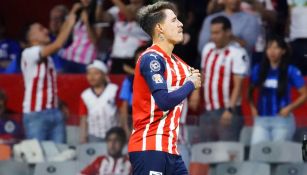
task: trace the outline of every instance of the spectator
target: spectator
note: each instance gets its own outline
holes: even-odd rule
[[[54,41],[58,35],[60,31],[61,27],[65,21],[65,19],[68,13],[68,10],[66,6],[64,5],[56,5],[51,9],[49,19],[49,28],[51,41]],[[60,51],[52,55],[52,58],[56,68],[57,72],[61,72],[66,70],[63,70],[64,66],[64,61],[59,53],[64,50],[62,48]],[[68,43],[64,44],[67,45],[67,44]]]
[[[207,7],[207,11],[206,9],[207,15],[209,15],[223,11],[224,7],[223,0],[209,0]]]
[[[226,16],[229,18],[232,24],[233,39],[240,43],[240,44],[246,48],[249,54],[251,54],[254,48],[258,37],[261,30],[261,27],[257,17],[253,15],[243,12],[240,9],[241,0],[223,0],[225,7],[224,11],[210,15],[205,19],[201,30],[200,33],[198,45],[198,51],[201,53],[204,46],[209,42],[210,38],[210,23],[212,19],[216,17],[221,15]]]
[[[5,36],[6,30],[6,25],[4,20],[1,16],[0,19],[0,73],[11,73],[20,72],[20,70],[19,65],[17,68],[17,62],[20,62],[20,57],[21,49],[19,43],[13,40],[9,39]],[[9,65],[12,64],[11,66]]]
[[[5,94],[1,89],[0,92],[0,144],[13,144],[17,142],[21,139],[22,139],[22,131],[23,133],[21,122],[18,120],[20,117],[16,115],[12,112],[10,111],[6,108],[6,104],[7,98]],[[16,116],[16,118],[13,117]]]
[[[114,127],[109,130],[106,135],[107,147],[108,155],[104,155],[97,158],[89,165],[83,170],[81,171],[81,175],[127,175],[131,174],[131,167],[128,156],[123,154],[122,152],[126,142],[126,137],[125,132],[122,128],[118,127]]]
[[[246,51],[236,43],[232,43],[231,36],[232,37],[230,20],[224,16],[219,16],[211,19],[211,36],[212,42],[208,43],[203,49],[202,54],[202,60],[201,65],[204,78],[204,97],[206,112],[200,117],[200,128],[203,129],[201,141],[215,141],[219,140],[228,141],[237,141],[243,123],[243,119],[241,115],[241,107],[240,98],[243,78],[247,74],[249,66],[249,60]],[[191,97],[191,104],[192,109],[197,109],[200,99],[200,91],[194,91]]]
[[[57,143],[63,143],[65,130],[63,115],[61,113],[58,109],[56,73],[52,59],[50,56],[58,51],[64,44],[70,33],[75,22],[76,15],[71,14],[63,25],[60,33],[55,41],[51,43],[50,40],[48,30],[38,23],[32,23],[26,26],[24,30],[24,40],[30,46],[22,52],[21,65],[25,85],[25,89],[23,105],[23,111],[24,115],[23,120],[27,139],[31,139],[35,138],[39,140],[51,140]]]
[[[120,119],[121,125],[125,131],[128,138],[129,138],[131,133],[132,127],[132,97],[133,93],[132,91],[134,75],[134,66],[133,68],[128,65],[124,65],[124,69],[125,71],[128,75],[124,80],[122,84],[122,85],[119,98],[122,101],[120,109]],[[141,53],[147,49],[147,46],[141,46],[136,50],[134,56],[135,60],[135,64],[141,54]]]
[[[97,41],[100,37],[102,31],[101,28],[95,27],[95,25],[99,19],[99,15],[101,10],[101,2],[96,0],[80,0],[80,3],[75,3],[70,13],[71,14],[77,14],[78,20],[74,27],[73,32],[73,40],[70,46],[67,47],[63,53],[63,58],[67,60],[69,63],[64,63],[65,65],[64,69],[72,73],[84,73],[86,70],[86,66],[92,62],[97,58],[97,49],[96,45],[98,41]]]
[[[301,1],[293,0],[288,0],[289,12],[290,12],[289,17],[289,27],[291,43],[292,48],[293,56],[291,60],[292,61],[291,63],[298,67],[301,71],[303,75],[307,75],[307,29],[306,31],[307,25],[306,21],[307,15],[307,4],[306,0],[299,0]]]
[[[103,21],[110,22],[114,22],[113,30],[114,32],[114,39],[111,56],[112,58],[112,62],[111,73],[124,73],[123,65],[127,64],[131,66],[134,65],[134,60],[133,58],[135,50],[140,46],[146,44],[147,41],[149,41],[149,37],[139,26],[136,21],[136,14],[139,9],[144,5],[144,0],[130,0],[130,4],[126,5],[120,0],[112,0],[114,6],[107,11],[103,12]]]
[[[307,95],[307,91],[304,80],[299,70],[295,67],[288,64],[289,54],[289,50],[287,45],[281,37],[271,37],[267,42],[266,53],[265,57],[260,65],[255,66],[251,75],[251,85],[249,97],[251,108],[255,121],[252,137],[252,145],[264,141],[273,140],[271,141],[289,140],[292,138],[295,128],[295,122],[291,112],[305,102]],[[292,103],[290,99],[291,94],[290,93],[291,87],[298,89],[300,96],[295,100]],[[257,107],[255,105],[253,98],[253,93],[255,88],[260,89]]]
[[[50,12],[49,25],[50,34],[51,40],[55,40],[59,33],[63,24],[65,21],[65,19],[68,14],[68,10],[66,6],[64,5],[57,5],[53,7]]]
[[[81,134],[81,143],[92,142],[96,142],[105,141],[106,136],[106,132],[111,128],[118,125],[118,122],[116,114],[117,110],[116,103],[115,104],[118,87],[114,84],[108,81],[107,75],[108,71],[107,67],[102,61],[95,60],[92,64],[88,65],[87,70],[87,79],[91,87],[83,91],[81,95],[80,106],[81,124],[80,122]]]

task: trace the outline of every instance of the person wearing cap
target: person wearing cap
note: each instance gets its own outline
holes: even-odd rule
[[[81,128],[80,139],[81,143],[94,142],[98,142],[105,141],[106,133],[109,129],[113,127],[118,126],[119,122],[116,116],[117,111],[117,107],[115,102],[118,89],[118,86],[110,82],[108,76],[108,69],[106,65],[101,61],[95,60],[93,63],[87,66],[87,72],[86,77],[90,87],[83,91],[81,95],[80,105],[79,110],[79,114],[81,118],[80,127]]]

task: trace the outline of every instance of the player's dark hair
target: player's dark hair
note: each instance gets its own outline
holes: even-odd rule
[[[123,128],[119,127],[115,127],[111,128],[111,129],[107,131],[106,135],[106,139],[107,141],[112,134],[116,134],[120,139],[120,141],[124,144],[126,143],[127,137],[125,132]]]
[[[157,24],[165,19],[166,15],[165,16],[164,10],[169,9],[176,13],[176,8],[173,3],[161,1],[159,1],[155,3],[154,4],[143,7],[140,9],[137,15],[137,18],[138,22],[141,27],[148,35],[153,36],[154,32],[154,29]]]
[[[223,25],[223,29],[224,31],[229,30],[231,30],[232,26],[230,21],[227,17],[223,16],[218,16],[214,18],[213,18],[211,22],[211,25],[216,24],[221,24]]]
[[[26,44],[29,44],[29,39],[28,41],[29,35],[29,34],[31,27],[35,22],[28,22],[24,24],[21,30],[21,33],[20,40]]]
[[[279,74],[278,77],[278,84],[277,91],[278,99],[281,99],[286,94],[288,86],[288,68],[289,64],[290,50],[288,45],[283,38],[279,36],[274,35],[268,37],[265,50],[267,51],[268,47],[273,43],[276,42],[278,46],[279,47],[284,50],[286,52],[282,55],[280,63],[278,67]],[[255,87],[262,88],[263,88],[264,83],[267,78],[269,71],[271,68],[270,62],[268,57],[266,53],[265,52],[264,58],[263,58],[261,63],[260,64],[260,68],[258,74],[259,79],[257,83],[253,86],[250,89],[249,95],[250,101],[252,98],[252,92]]]

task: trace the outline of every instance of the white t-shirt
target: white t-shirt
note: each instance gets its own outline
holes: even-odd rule
[[[290,39],[293,40],[300,38],[307,38],[307,0],[288,0],[288,4],[290,9],[291,20],[290,29]]]
[[[117,109],[115,101],[116,101],[116,96],[118,88],[118,86],[114,84],[110,83],[106,86],[106,87],[102,94],[99,96],[96,95],[91,88],[86,89],[81,95],[81,108],[86,108],[86,113],[88,125],[88,131],[90,135],[93,135],[100,138],[105,138],[106,134],[106,132],[110,129],[115,126],[118,126],[118,120],[116,116]]]
[[[112,57],[125,59],[126,58],[133,58],[135,50],[140,46],[150,40],[149,36],[142,30],[136,21],[127,21],[124,16],[120,11],[118,7],[115,6],[111,8],[108,11],[113,17],[115,21],[113,29],[114,33],[114,39],[111,56]]]

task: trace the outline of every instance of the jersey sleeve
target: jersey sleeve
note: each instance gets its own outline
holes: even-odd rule
[[[23,51],[22,56],[22,61],[26,62],[28,66],[29,65],[37,64],[37,63],[41,57],[40,54],[42,47],[38,46],[33,46],[35,47],[28,48]]]
[[[290,66],[289,69],[289,80],[292,85],[297,89],[299,89],[303,87],[304,85],[305,87],[305,82],[304,78],[301,73],[301,71],[297,68],[293,66]]]
[[[119,98],[120,100],[129,101],[131,96],[131,83],[130,83],[128,78],[126,78],[123,82],[119,96]]]
[[[246,76],[248,74],[249,68],[249,59],[247,53],[244,49],[238,49],[237,53],[234,56],[233,60],[232,73],[239,75]]]
[[[88,112],[87,108],[82,98],[80,98],[79,107],[79,116],[85,116],[89,113]]]
[[[164,76],[165,68],[165,62],[161,56],[155,53],[148,53],[144,55],[143,55],[140,61],[140,70],[142,75],[146,81],[152,93],[155,91],[162,89],[166,89],[167,91],[167,86],[166,81]]]

